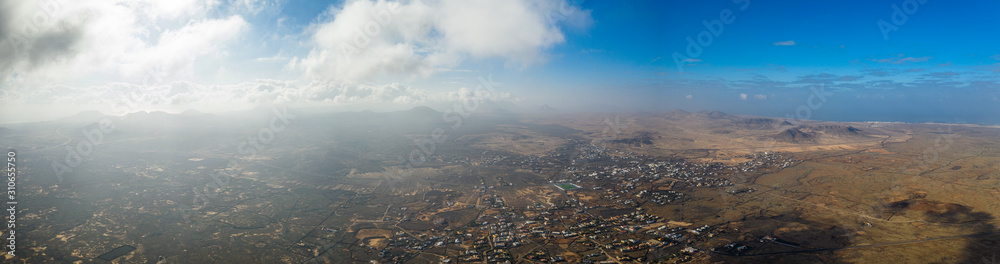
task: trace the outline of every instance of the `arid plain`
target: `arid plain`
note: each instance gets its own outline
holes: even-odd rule
[[[64,158],[65,150],[52,142],[79,142],[68,131],[87,129],[98,116],[83,115],[75,119],[10,126],[4,130],[3,141],[17,143],[26,177],[19,184],[24,194],[24,213],[23,259],[44,262],[86,263],[122,245],[136,248],[111,263],[183,263],[369,263],[504,263],[578,262],[647,263],[980,263],[996,259],[1000,230],[1000,128],[979,125],[809,121],[733,115],[717,112],[550,114],[520,115],[496,109],[478,112],[460,125],[442,121],[442,113],[424,107],[407,111],[322,114],[298,113],[274,139],[252,155],[236,155],[246,135],[252,135],[268,119],[237,121],[210,114],[143,113],[111,118],[117,126],[72,173],[56,178],[49,165]],[[155,129],[152,124],[168,124],[172,130]]]

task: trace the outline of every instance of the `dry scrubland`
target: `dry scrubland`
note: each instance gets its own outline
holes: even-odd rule
[[[718,112],[689,112],[520,116],[484,111],[455,130],[445,130],[449,139],[427,147],[424,160],[402,160],[404,155],[422,150],[413,140],[427,139],[429,132],[452,125],[441,121],[442,113],[426,108],[390,113],[303,114],[255,156],[233,157],[233,148],[260,128],[258,123],[243,124],[210,115],[180,116],[165,114],[114,119],[121,131],[109,135],[71,176],[60,182],[48,168],[66,155],[64,148],[46,142],[68,142],[62,132],[85,127],[92,119],[15,126],[0,135],[0,140],[19,143],[28,177],[17,183],[25,198],[24,221],[31,224],[22,238],[25,259],[32,263],[89,263],[96,256],[125,244],[137,249],[115,260],[119,263],[155,263],[160,255],[170,263],[393,263],[474,263],[510,261],[514,263],[608,261],[630,263],[981,263],[1000,254],[1000,188],[1000,128],[973,125],[817,122],[730,115]],[[212,174],[222,171],[234,176],[218,188]],[[177,126],[168,132],[144,128],[165,122]],[[578,185],[580,189],[562,190],[567,183]]]
[[[668,114],[546,116],[531,118],[525,122],[560,125],[580,130],[582,137],[594,143],[636,154],[675,156],[701,162],[741,163],[748,160],[737,156],[763,151],[788,153],[804,162],[777,172],[732,178],[738,185],[755,188],[758,192],[750,196],[733,197],[714,189],[691,194],[699,199],[679,206],[648,206],[657,215],[686,221],[724,223],[741,229],[779,235],[792,241],[810,241],[811,248],[833,248],[875,245],[823,252],[754,257],[707,256],[699,261],[772,262],[798,263],[805,261],[864,263],[943,263],[976,262],[1000,253],[1000,236],[993,234],[956,238],[945,237],[998,232],[1000,211],[1000,128],[984,126],[949,124],[887,124],[805,121],[794,124],[777,119],[736,116],[716,112],[702,113],[673,112]],[[566,142],[560,138],[541,136],[510,130],[517,142],[551,146]],[[520,199],[545,201],[554,196],[550,189],[525,187],[515,193]],[[490,143],[477,146],[500,151],[518,152],[530,148],[519,144]],[[577,190],[573,195],[586,203],[599,201],[597,193]],[[610,125],[617,118],[617,131]],[[917,241],[936,238],[944,239],[922,242]],[[890,245],[879,244],[913,242]]]

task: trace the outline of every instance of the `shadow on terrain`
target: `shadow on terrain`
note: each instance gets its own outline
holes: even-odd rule
[[[942,260],[949,263],[982,264],[1000,263],[1000,229],[992,223],[995,218],[989,214],[960,204],[948,203],[926,200],[921,197],[914,197],[907,199],[884,204],[888,217],[909,213],[927,222],[949,224],[959,224],[965,228],[949,237],[931,237],[924,239],[900,241],[871,245],[854,245],[851,238],[856,228],[804,219],[799,212],[752,218],[743,221],[743,225],[753,235],[740,237],[737,242],[750,248],[741,254],[722,251],[718,248],[711,258],[712,262],[721,261],[728,263],[851,263],[844,259],[844,251],[859,250],[909,245],[916,246],[927,243],[940,243],[960,241],[965,245],[959,258]],[[777,239],[777,242],[760,240],[764,236],[770,236]]]
[[[915,211],[922,212],[925,221],[937,223],[963,224],[966,230],[953,239],[963,239],[966,244],[962,257],[954,263],[965,263],[990,264],[999,263],[994,260],[1000,250],[1000,229],[993,223],[994,217],[987,213],[976,211],[964,205],[951,203],[944,203],[916,198],[912,198],[891,203],[887,206],[893,214],[903,213],[903,211]],[[935,243],[934,240],[921,243]]]

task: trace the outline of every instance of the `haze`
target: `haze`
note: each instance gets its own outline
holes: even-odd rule
[[[30,1],[0,0],[0,144],[8,158],[1,263],[863,263],[997,263],[1000,229],[1000,39],[997,1],[856,0],[838,1],[337,0],[333,1],[239,0],[52,0]]]

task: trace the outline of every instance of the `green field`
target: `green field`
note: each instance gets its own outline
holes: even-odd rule
[[[554,185],[564,191],[569,190],[579,189],[580,187],[577,185],[570,183],[559,183]]]

